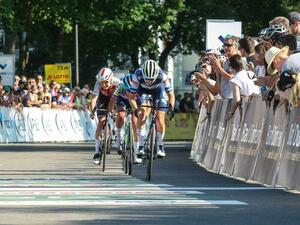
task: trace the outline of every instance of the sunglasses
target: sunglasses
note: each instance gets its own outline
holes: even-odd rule
[[[144,80],[146,84],[150,84],[154,83],[155,80],[151,79],[144,79]]]
[[[231,47],[235,45],[233,45],[228,43],[224,43],[226,44],[223,44],[223,48],[227,47]]]

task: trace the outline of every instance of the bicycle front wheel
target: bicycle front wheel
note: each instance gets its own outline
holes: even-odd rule
[[[156,132],[154,126],[153,126],[150,131],[149,140],[148,140],[149,142],[147,146],[147,174],[146,178],[149,182],[150,181],[152,177],[153,165],[153,161],[154,153],[156,145],[155,139],[156,135]]]
[[[102,171],[104,172],[106,168],[106,155],[109,150],[110,144],[110,129],[109,124],[106,120],[106,122],[104,130],[104,145],[102,157],[103,158],[102,161],[103,159],[102,166]]]

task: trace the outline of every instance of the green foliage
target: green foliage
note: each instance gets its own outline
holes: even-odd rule
[[[130,58],[136,67],[139,49],[145,55],[158,60],[163,67],[168,55],[175,55],[179,53],[189,54],[193,51],[198,52],[204,48],[206,19],[234,19],[243,23],[243,33],[254,37],[262,28],[267,26],[269,20],[277,16],[283,16],[292,10],[299,10],[299,0],[269,0],[265,1],[251,0],[226,0],[222,1],[212,0],[208,1],[202,0],[87,0],[83,1],[77,0],[1,0],[0,9],[0,18],[3,23],[6,33],[14,35],[26,31],[27,37],[24,42],[16,41],[17,47],[21,49],[25,44],[34,49],[25,70],[32,73],[46,63],[65,62],[74,62],[75,58],[75,24],[78,23],[79,31],[80,70],[82,82],[92,82],[97,71],[102,66],[106,66],[109,59],[117,67],[121,67]],[[163,53],[159,52],[158,40],[162,40],[164,44]]]

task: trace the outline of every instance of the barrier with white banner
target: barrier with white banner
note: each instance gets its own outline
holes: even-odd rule
[[[199,119],[191,153],[191,157],[199,164],[205,168],[217,173],[229,175],[235,178],[241,178],[265,184],[284,187],[300,191],[300,130],[300,107],[299,107],[287,113],[284,107],[278,108],[275,113],[272,108],[268,108],[259,95],[249,100],[248,102],[244,101],[241,111],[237,110],[232,120],[226,121],[225,116],[230,110],[230,101],[226,100],[216,100],[212,112],[212,119],[204,122]],[[201,109],[200,116],[202,118],[205,111]]]
[[[14,108],[0,107],[0,142],[3,143],[26,142],[56,142],[79,141],[87,141],[95,139],[95,132],[97,124],[95,120],[91,120],[88,112],[73,110],[53,110],[55,109],[42,110],[39,108],[25,108],[21,110],[18,110]]]

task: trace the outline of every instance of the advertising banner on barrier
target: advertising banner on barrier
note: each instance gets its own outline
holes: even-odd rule
[[[219,172],[222,166],[222,160],[224,151],[224,147],[226,139],[226,131],[227,123],[226,116],[229,111],[230,113],[231,107],[231,105],[229,100],[224,100],[219,100],[222,101],[221,111],[218,117],[219,121],[217,134],[213,148],[216,153],[215,152],[215,156],[214,163],[212,169],[214,171]]]
[[[258,153],[258,149],[259,143],[263,128],[264,117],[266,112],[266,108],[265,104],[260,96],[251,98],[253,99],[245,105],[245,113],[243,121],[241,125],[242,131],[241,130],[240,142],[239,142],[235,159],[235,167],[233,176],[242,178],[247,179],[251,178],[253,173]]]
[[[64,139],[62,135],[60,133],[56,124],[56,116],[60,111],[52,109],[45,109],[47,110],[42,110],[41,121],[42,121],[42,125],[47,136],[48,141],[55,142],[63,141]]]
[[[212,169],[214,162],[217,149],[214,148],[218,145],[215,145],[218,132],[219,128],[221,114],[222,108],[222,103],[224,103],[220,100],[221,101],[215,101],[213,106],[211,115],[210,124],[208,135],[208,146],[206,151],[204,155],[203,154],[204,157],[201,163],[204,167],[208,169]],[[225,115],[222,116],[225,117]]]
[[[80,111],[76,111],[72,111],[72,112],[70,120],[72,129],[73,129],[74,135],[75,140],[81,141],[85,140],[84,133],[84,129],[85,121],[80,120],[83,118],[80,115]]]
[[[242,114],[243,112],[238,108],[232,118],[227,123],[226,134],[227,134],[223,150],[224,151],[222,159],[222,167],[220,171],[222,173],[232,175],[234,167],[234,162],[237,149],[239,141],[240,141],[241,131],[242,129],[240,125],[242,120]],[[231,103],[228,104],[231,105]]]
[[[2,107],[0,107],[2,120],[1,121],[2,130],[3,134],[3,142],[16,142],[17,140],[15,133],[15,128],[12,114],[10,108]]]
[[[42,113],[40,108],[36,108],[32,107],[33,108],[23,108],[24,112],[26,124],[26,130],[30,131],[26,133],[28,134],[28,140],[33,142],[37,142],[48,141],[48,139],[44,129],[42,125],[42,118],[41,120]]]
[[[281,107],[275,111],[275,115],[272,108],[268,108],[268,109],[265,115],[264,129],[261,135],[261,140],[259,146],[259,152],[256,165],[254,174],[253,179],[268,185],[274,185],[275,180],[278,169],[278,165],[280,157],[281,147],[282,140],[283,140],[286,121],[286,112],[285,107]]]
[[[300,165],[300,117],[299,119],[300,111],[300,106],[297,109],[290,111],[290,114],[288,118],[287,128],[285,134],[285,138],[283,146],[282,156],[280,162],[280,168],[278,176],[278,179],[276,183],[282,186],[300,191],[300,169],[299,171]]]
[[[26,135],[27,131],[26,128],[25,119],[24,115],[23,110],[18,110],[14,108],[11,108],[12,117],[14,122],[14,132],[16,137],[16,141],[19,142],[26,142]]]
[[[171,122],[167,117],[165,121],[166,127],[166,131],[164,139],[167,140],[191,140],[193,139],[197,123],[198,117],[198,113],[176,113],[176,114],[173,120]]]
[[[194,136],[191,150],[190,155],[191,158],[195,160],[196,153],[196,149],[198,149],[199,141],[199,134],[201,126],[201,121],[204,117],[205,114],[206,116],[206,112],[205,108],[201,108],[199,114]]]
[[[194,159],[198,164],[201,160],[202,161],[203,152],[205,152],[207,147],[208,141],[207,134],[208,136],[209,125],[209,121],[207,117],[207,112],[205,108],[203,107],[201,110],[201,114],[200,114],[198,122],[199,124],[199,130],[196,137],[197,141],[195,145],[195,155]]]
[[[63,141],[74,141],[74,134],[75,134],[73,129],[72,128],[71,124],[70,119],[72,112],[70,111],[60,110],[56,115],[56,125],[58,129],[58,130],[62,136],[63,137]]]

